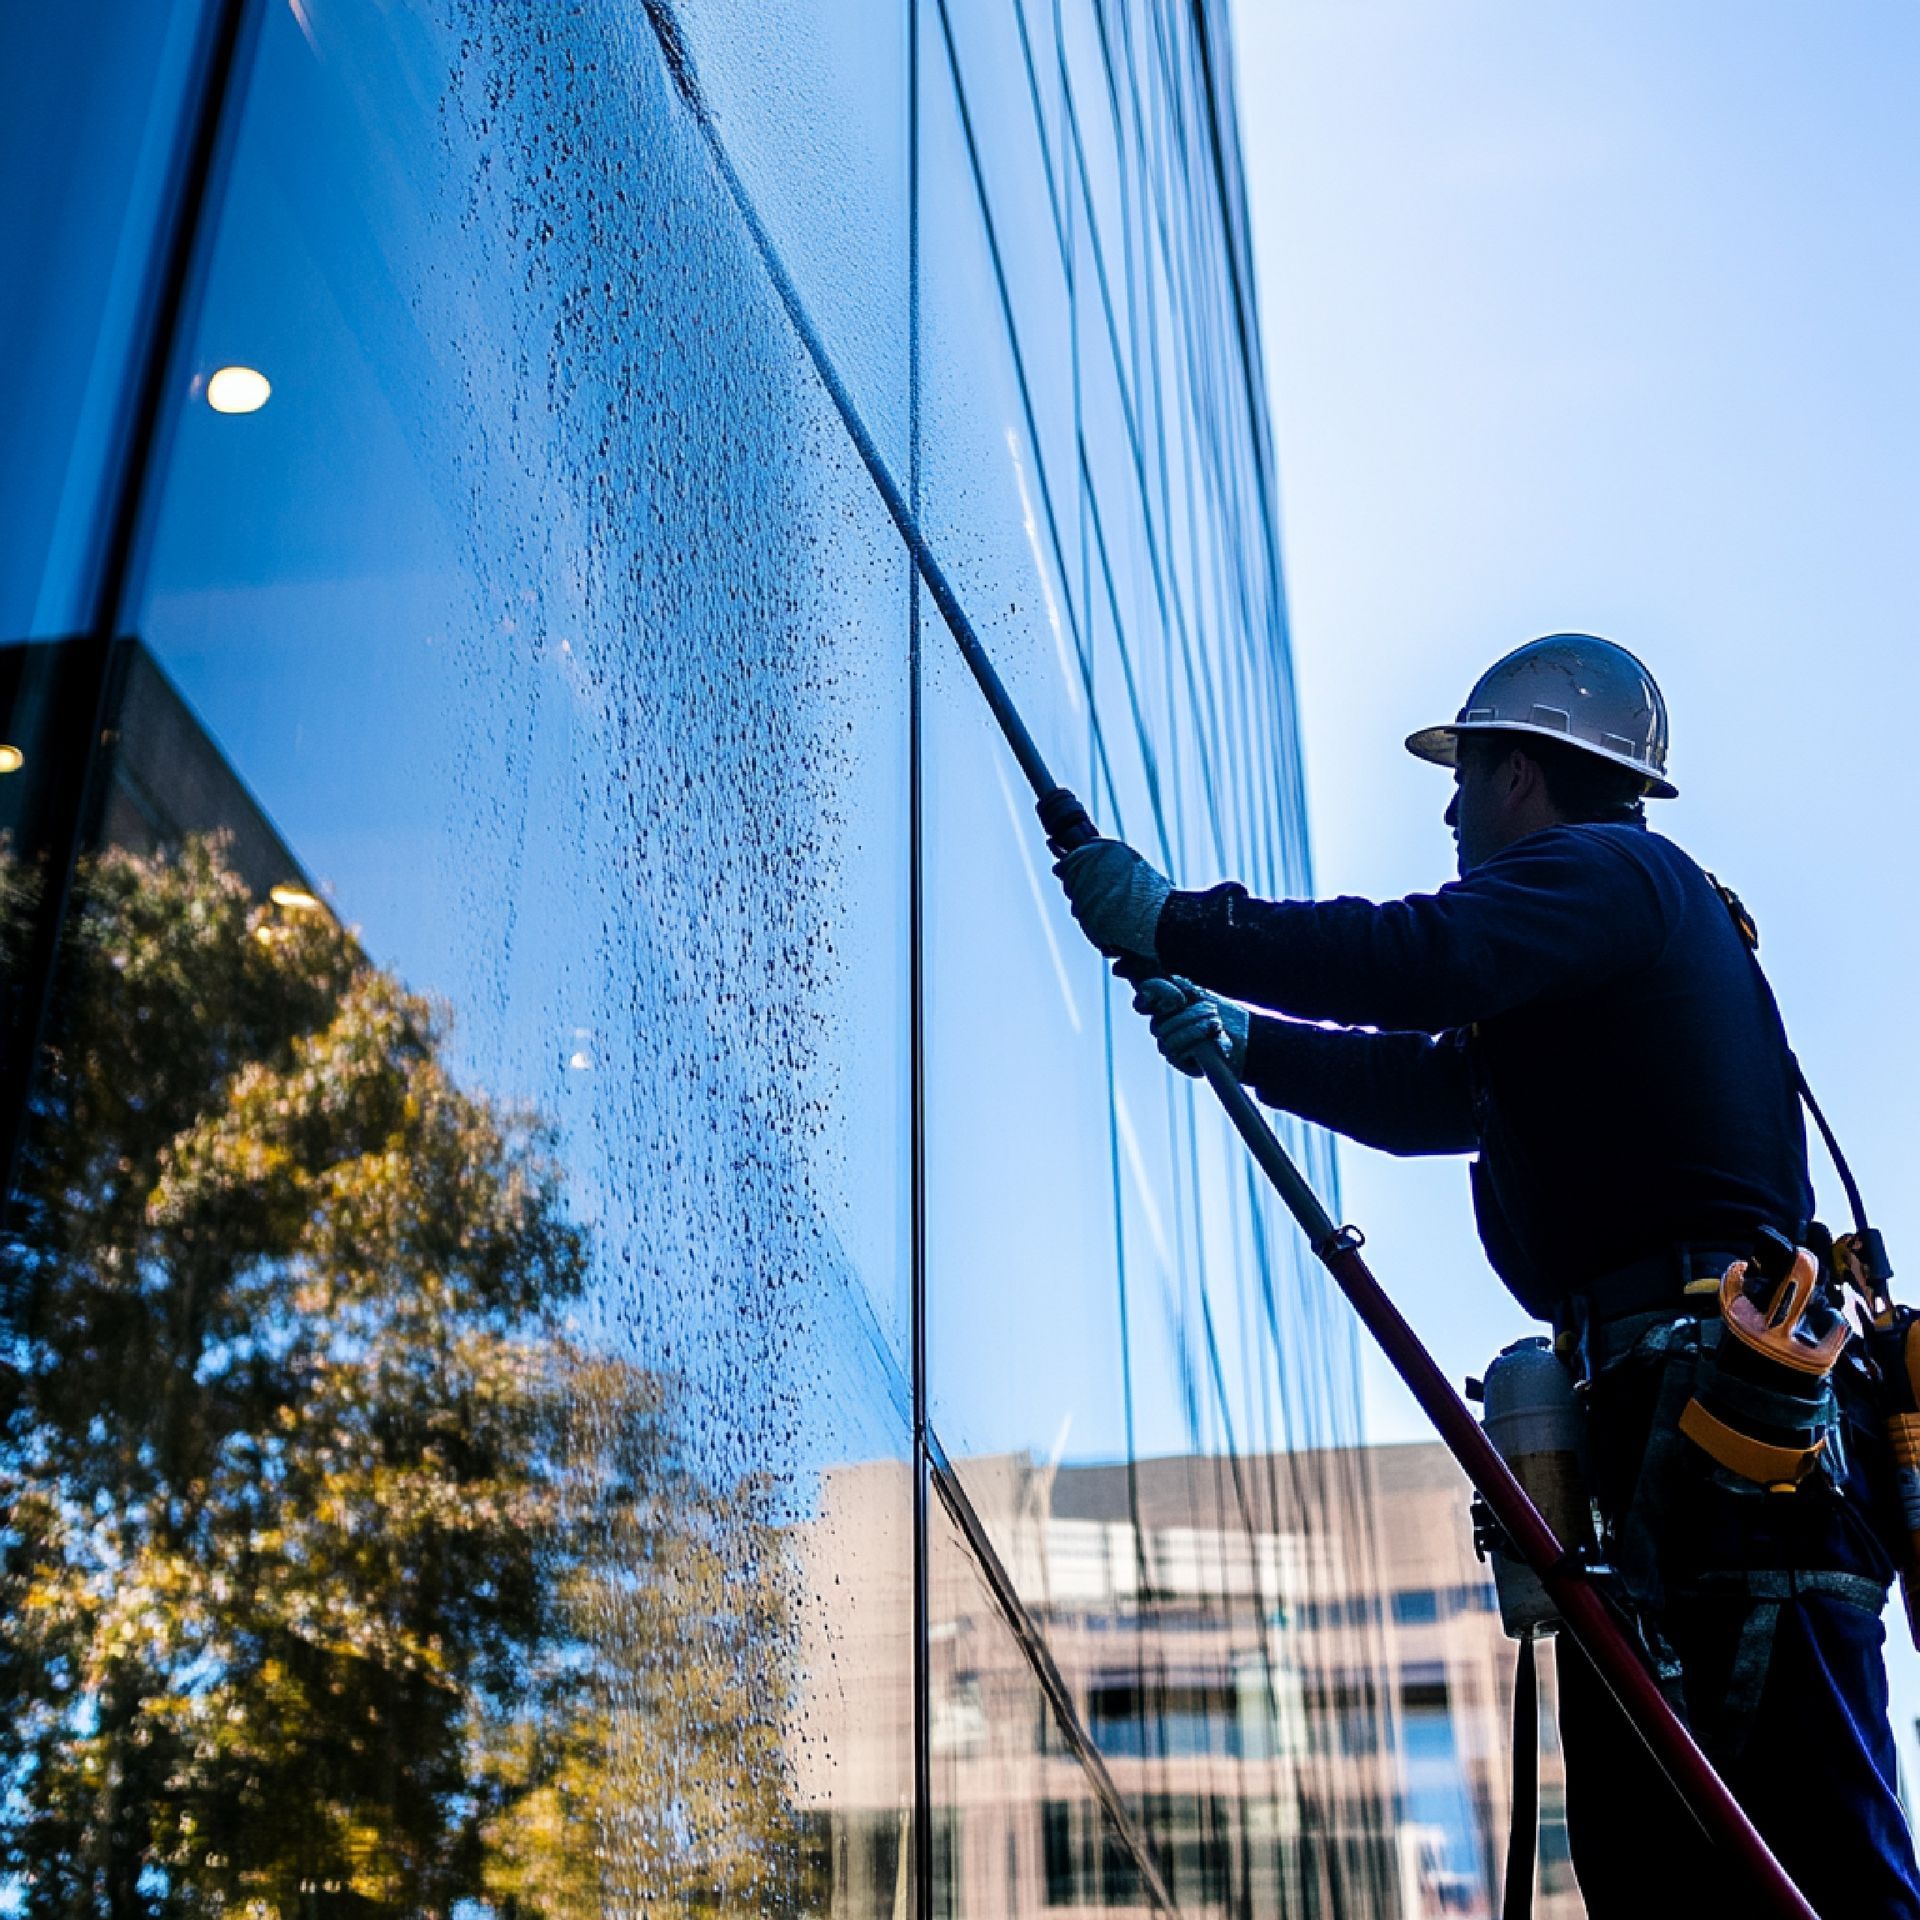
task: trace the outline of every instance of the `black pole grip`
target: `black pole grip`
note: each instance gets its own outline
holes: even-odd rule
[[[1056,787],[1042,795],[1035,804],[1051,852],[1058,858],[1101,837],[1098,829],[1080,800],[1068,788]]]

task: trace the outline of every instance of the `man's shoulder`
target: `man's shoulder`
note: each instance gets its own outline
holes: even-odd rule
[[[1675,845],[1643,826],[1625,823],[1558,823],[1534,830],[1486,860],[1482,871],[1518,872],[1528,867],[1587,866],[1613,868],[1623,861],[1637,867],[1655,870],[1694,863]]]
[[[1518,844],[1537,847],[1540,853],[1559,858],[1610,863],[1623,861],[1651,873],[1707,881],[1704,869],[1682,847],[1653,829],[1635,823],[1564,823],[1545,828]]]
[[[1660,923],[1671,926],[1713,886],[1702,868],[1677,844],[1642,826],[1628,823],[1561,823],[1538,830],[1493,857],[1478,871],[1494,889],[1557,894],[1569,891],[1628,910],[1652,913]]]

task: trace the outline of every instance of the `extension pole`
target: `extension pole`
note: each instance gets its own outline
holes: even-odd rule
[[[1661,1693],[1601,1595],[1565,1551],[1478,1423],[1360,1256],[1361,1235],[1353,1228],[1336,1226],[1222,1056],[1203,1048],[1199,1063],[1230,1121],[1325,1265],[1505,1530],[1507,1537],[1556,1600],[1563,1620],[1710,1841],[1725,1847],[1748,1875],[1764,1911],[1787,1920],[1819,1920]],[[672,72],[782,306],[1035,798],[1050,845],[1061,854],[1098,836],[1080,801],[1056,783],[833,364],[675,48],[662,41]]]

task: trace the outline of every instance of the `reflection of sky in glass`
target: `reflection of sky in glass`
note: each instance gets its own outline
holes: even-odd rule
[[[1456,1744],[1455,1726],[1447,1706],[1410,1706],[1403,1711],[1401,1739],[1405,1763],[1407,1814],[1411,1825],[1428,1830],[1439,1842],[1430,1855],[1452,1889],[1479,1889],[1481,1868],[1477,1826]]]
[[[439,130],[461,111],[451,43],[410,18],[398,49],[367,43],[316,7],[306,36],[270,22],[201,328],[200,365],[257,364],[275,385],[271,402],[245,419],[187,412],[151,567],[145,635],[234,766],[376,960],[454,1006],[456,1055],[495,1095],[534,1101],[561,1123],[574,1210],[593,1225],[603,1256],[687,1234],[726,1194],[680,1189],[651,1156],[679,1151],[671,1126],[699,1124],[697,1091],[658,1101],[674,1122],[643,1118],[683,1058],[717,1061],[711,1122],[742,1132],[743,1188],[795,1196],[757,1255],[841,1276],[809,1302],[827,1348],[902,1341],[898,1182],[899,1124],[836,1136],[806,1116],[869,1070],[898,1072],[904,940],[892,902],[903,889],[904,570],[873,564],[887,534],[876,504],[820,464],[807,485],[746,441],[698,487],[682,469],[605,501],[593,491],[613,469],[643,474],[660,456],[661,415],[619,393],[627,361],[674,321],[656,259],[627,268],[635,338],[622,350],[583,328],[568,393],[516,392],[519,301],[487,285],[500,239],[481,216],[451,223],[471,155]],[[749,281],[721,325],[763,384],[703,404],[758,407],[770,436],[820,442],[819,404]],[[820,847],[825,869],[800,894],[754,893],[755,808],[780,840]],[[817,1032],[864,1031],[874,1044],[828,1057],[799,1033],[787,1067],[746,1040],[810,992]],[[755,632],[754,596],[813,548],[847,558],[815,568],[804,621]],[[710,184],[666,146],[645,158],[710,223]],[[713,1348],[721,1301],[683,1298],[685,1349]],[[846,956],[769,992],[764,968],[810,947]],[[855,739],[824,754],[821,775],[791,763],[836,710]],[[496,447],[491,409],[504,399],[550,416]],[[573,436],[579,417],[599,419],[603,436],[582,470]],[[690,497],[681,526],[642,530],[677,489]],[[782,690],[776,653],[813,650]],[[862,1117],[884,1122],[890,1098],[882,1084]],[[650,1342],[674,1345],[658,1303]],[[787,708],[783,756],[770,698]]]
[[[875,1817],[875,1893],[897,1898],[914,1571],[899,1463],[911,1456],[914,1200],[924,1200],[928,1407],[941,1494],[966,1534],[933,1627],[992,1656],[936,1684],[932,1724],[1055,1770],[1044,1793],[1100,1852],[1096,1759],[1057,1751],[992,1689],[1036,1686],[1035,1642],[1074,1633],[1073,1606],[1022,1621],[1081,1542],[1098,1658],[1132,1663],[1142,1745],[1127,1791],[1202,1878],[1220,1869],[1225,1830],[1151,1768],[1257,1762],[1270,1832],[1303,1793],[1372,1818],[1304,1739],[1231,1743],[1310,1690],[1282,1621],[1327,1499],[1247,1457],[1353,1438],[1352,1340],[1209,1103],[1168,1070],[1062,908],[1025,793],[946,632],[915,609],[906,557],[727,200],[645,9],[495,10],[456,0],[385,16],[304,0],[264,10],[134,623],[222,756],[374,963],[450,1009],[449,1059],[464,1087],[549,1119],[595,1279],[585,1332],[683,1387],[689,1461],[792,1529],[796,1655],[816,1719],[804,1793]],[[1238,386],[1218,184],[1196,169],[1200,65],[1183,28],[1019,6],[779,9],[690,0],[674,10],[704,105],[840,373],[1057,772],[1184,877],[1305,882],[1284,635],[1260,444]],[[1048,1502],[1077,1465],[1163,1457],[1157,1512],[1057,1535]],[[1198,1626],[1218,1674],[1166,1699],[1163,1640]],[[220,367],[259,371],[253,410],[221,411],[206,384]],[[1366,1689],[1342,1706],[1355,1754],[1375,1751]],[[924,1061],[909,1059],[915,947],[923,958]],[[926,1124],[924,1193],[909,1161],[916,1098]]]
[[[5,25],[6,107],[0,125],[0,344],[9,390],[8,454],[0,472],[0,636],[11,639],[69,634],[86,625],[111,466],[129,401],[129,364],[149,309],[144,296],[181,105],[202,8],[196,0],[163,0],[129,11],[107,0],[73,0],[59,8],[15,8]]]
[[[608,651],[647,646],[645,634],[610,632],[605,558],[588,537],[592,511],[496,449],[457,446],[444,425],[451,340],[470,340],[489,294],[448,290],[448,245],[477,277],[493,266],[483,234],[450,235],[438,210],[459,194],[460,159],[442,143],[397,177],[381,164],[396,128],[436,94],[445,50],[414,20],[396,62],[366,60],[331,42],[324,10],[308,35],[267,34],[260,86],[277,104],[254,135],[271,163],[237,170],[200,347],[203,364],[258,364],[276,386],[269,406],[244,420],[190,413],[152,574],[148,634],[197,711],[374,954],[460,1010],[454,1043],[497,1090],[540,1100],[562,1120],[578,1207],[606,1233],[635,1229],[600,1121],[611,1079],[650,1070],[607,1017],[620,982],[593,958],[606,937],[605,906],[582,891],[581,824],[606,798],[581,784],[581,759],[685,757],[671,711],[612,710]],[[954,1276],[996,1271],[1024,1297],[1019,1344],[1046,1361],[1050,1384],[1009,1362],[1007,1320],[971,1288],[938,1327],[936,1375],[967,1383],[967,1406],[950,1409],[965,1448],[1042,1447],[1065,1417],[1086,1457],[1117,1457],[1129,1443],[1110,1331],[1113,1230],[1138,1242],[1146,1362],[1134,1368],[1133,1444],[1173,1449],[1220,1442],[1219,1388],[1240,1395],[1239,1369],[1202,1379],[1198,1275],[1213,1273],[1219,1326],[1234,1352],[1276,1358],[1267,1318],[1238,1276],[1254,1245],[1209,1214],[1241,1212],[1240,1184],[1201,1166],[1221,1150],[1184,1087],[1173,1087],[1121,1003],[1114,1070],[1142,1085],[1116,1102],[1112,1148],[1095,1136],[1034,1155],[1018,1184],[982,1179],[979,1201],[937,1212],[937,1258]],[[1075,1031],[1112,990],[1062,912],[1005,758],[933,631],[927,668],[934,712],[950,707],[972,743],[964,790],[931,791],[933,1019],[988,1070],[933,1075],[950,1164],[1008,1127],[1009,1110],[1098,1111],[1099,1039]],[[927,263],[927,514],[1012,683],[1065,769],[1089,724],[1029,466],[1006,409],[1060,384],[1036,363],[983,412],[975,403],[980,352],[1004,327],[986,251],[956,278]],[[1099,529],[1077,545],[1091,605],[1104,768],[1138,764],[1138,728],[1187,711],[1213,664],[1169,660],[1157,703],[1116,622],[1162,617],[1167,565],[1185,551],[1138,517],[1131,454],[1113,492],[1074,511],[1079,475],[1054,478],[1046,525]],[[743,470],[742,518],[768,527],[798,506],[831,522],[863,507],[857,473],[821,493],[768,464]],[[997,952],[998,985],[1050,979],[1053,1010],[1026,1017],[1004,991],[942,1013],[944,969],[979,947]],[[729,1010],[674,967],[678,929],[656,921],[647,941],[669,973],[682,1035],[727,1047]],[[1176,726],[1160,761],[1174,808],[1214,839],[1219,806],[1191,776],[1218,752]],[[831,1224],[835,1241],[886,1297],[892,1256],[851,1196]],[[983,228],[958,154],[930,190],[959,195],[943,252],[961,256]],[[842,580],[839,593],[866,649],[884,633],[899,581],[874,594]],[[478,349],[458,376],[465,408],[511,394],[514,373]],[[505,533],[511,565],[478,578],[471,550],[474,517]],[[873,1031],[871,980],[840,982],[848,1030]],[[874,513],[843,552],[869,573],[890,539]],[[617,355],[589,349],[572,372],[585,386],[614,384]],[[1148,826],[1108,780],[1093,784],[1118,831]],[[1011,913],[1035,936],[1040,973],[999,941]],[[976,923],[965,939],[943,939],[937,918],[963,896]],[[1137,523],[1147,545],[1123,563],[1112,544]],[[300,159],[318,147],[343,156],[325,179]],[[1053,1385],[1106,1352],[1063,1403]],[[235,613],[244,605],[245,672],[234,671]],[[1018,254],[1004,219],[992,229],[1004,265]],[[864,342],[844,336],[831,343],[858,370]],[[591,1035],[592,1073],[566,1070]],[[1095,346],[1110,355],[1109,289]],[[1126,402],[1122,439],[1135,446],[1141,429]],[[1251,1437],[1261,1417],[1245,1402],[1237,1426]],[[784,405],[818,407],[802,380]],[[986,866],[976,832],[1005,850]]]
[[[1023,621],[999,654],[1048,751],[1068,766],[1085,740],[1096,813],[1176,861],[1194,828],[1208,848],[1239,823],[1209,792],[1210,766],[1229,755],[1258,771],[1271,751],[1218,733],[1213,675],[1242,673],[1224,640],[1258,603],[1245,595],[1202,641],[1189,622],[1207,567],[1245,565],[1247,556],[1192,543],[1163,515],[1195,475],[1171,324],[1177,279],[1159,280],[1153,327],[1171,347],[1150,420],[1142,408],[1147,363],[1127,336],[1131,300],[1146,321],[1149,278],[1171,258],[1120,260],[1117,240],[1100,245],[1090,226],[1099,163],[1070,123],[1041,137],[1066,139],[1078,215],[1014,219],[990,183],[1034,128],[1025,52],[994,11],[946,10],[923,44],[924,188],[944,239],[922,268],[926,520],[938,546],[948,528],[964,593],[988,616],[1011,604]],[[1142,1083],[1121,1105],[1083,1088],[1084,1057],[1056,1052],[1059,997],[1107,1002],[1114,988],[1071,952],[1061,987],[1051,923],[1035,939],[1013,901],[1031,891],[1025,854],[943,839],[940,824],[969,810],[995,750],[968,709],[969,692],[937,657],[929,661],[930,951],[933,1219],[935,1412],[965,1448],[1043,1444],[1031,1407],[1057,1406],[1086,1457],[1140,1451],[1218,1444],[1226,1428],[1273,1433],[1241,1370],[1272,1364],[1266,1318],[1241,1280],[1259,1263],[1248,1235],[1193,1219],[1190,1239],[1176,1251],[1169,1222],[1198,1214],[1196,1188],[1231,1221],[1247,1204],[1243,1188],[1203,1167],[1222,1147],[1185,1087],[1173,1087],[1122,1004],[1111,1042],[1114,1075]],[[1104,1166],[1044,1121],[1095,1098],[1113,1114]],[[1131,1380],[1098,1331],[1113,1324],[1115,1267],[1135,1291]],[[1014,1058],[1052,1099],[1039,1112],[1007,1110]],[[1224,1352],[1220,1370],[1208,1366],[1198,1284],[1208,1273]],[[998,552],[961,515],[986,501],[1008,544]],[[1257,873],[1272,845],[1267,819],[1239,851],[1240,870]],[[1047,319],[1078,291],[1079,333],[1050,334]],[[1069,637],[1080,666],[1055,678],[1037,672],[1046,643],[1062,666]],[[984,987],[968,957],[986,928],[995,959]],[[1178,1307],[1161,1313],[1156,1275],[1178,1274]],[[991,108],[1005,109],[1006,135],[980,136]],[[980,159],[990,186],[982,208],[970,166]],[[973,1330],[985,1324],[1001,1335],[997,1359]],[[1095,711],[1081,711],[1080,675],[1091,675]],[[1078,1223],[1070,1238],[1047,1215],[1052,1209]]]

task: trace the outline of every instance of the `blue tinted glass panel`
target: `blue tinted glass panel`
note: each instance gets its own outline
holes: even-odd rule
[[[960,1459],[1024,1449],[1045,1460],[1059,1446],[1100,1458],[1123,1454],[1126,1446],[1113,1215],[1113,1148],[1105,1089],[1106,977],[1062,906],[1025,790],[937,620],[928,620],[924,687],[926,1056],[928,1193],[928,1337],[932,1412],[948,1448]]]
[[[973,5],[923,3],[926,101],[939,103],[924,146],[935,191],[977,192],[995,294],[1004,302],[1005,320],[1028,368],[1027,389],[1049,488],[1070,499],[1075,489],[1074,384],[1058,361],[1061,343],[1070,337],[1068,277],[1072,256],[1068,209],[1052,186],[1054,153],[1038,99],[1043,81],[1017,6]],[[966,151],[963,171],[946,145],[949,132],[957,133]],[[941,123],[950,97],[954,119],[951,129]]]
[[[38,1875],[105,1850],[170,1911],[257,1899],[292,1911],[318,1880],[374,1911],[893,1910],[912,1809],[913,1554],[907,1351],[907,571],[897,542],[804,361],[644,21],[441,8],[380,12],[310,0],[265,15],[136,627],[119,658],[107,811],[79,874],[28,1176],[30,1512],[63,1622],[14,1725],[37,1745],[1,1818]],[[216,413],[200,376],[240,360],[271,382],[257,411]],[[130,1768],[111,1833],[80,1791],[91,1767]]]
[[[1402,1738],[1406,1769],[1408,1821],[1423,1892],[1443,1910],[1469,1911],[1487,1899],[1481,1837],[1451,1714],[1443,1698],[1438,1704],[1411,1704],[1403,1708]]]
[[[1010,334],[996,224],[990,226],[972,156],[992,125],[975,123],[976,148],[970,148],[943,36],[930,8],[923,10],[920,105],[922,250],[920,262],[921,516],[927,535],[1058,779],[1084,790],[1088,743],[1079,607],[1083,581],[1073,401],[1072,340],[1065,309],[1030,308],[1031,334]]]
[[[1168,1068],[1051,893],[1011,765],[933,626],[925,643],[924,774],[928,1332],[931,1414],[959,1491],[1156,1852],[1189,1901],[1220,1902],[1223,1858],[1236,1902],[1286,1911],[1332,1883],[1354,1911],[1389,1902],[1398,1872],[1379,1759],[1390,1739],[1365,1473],[1339,1451],[1305,1454],[1357,1426],[1350,1326],[1287,1219],[1255,1185],[1215,1102]],[[1184,231],[1218,219],[1190,97],[1164,97],[1189,54],[1178,26],[1053,9],[1068,55],[1052,57],[1069,191],[1059,206],[1065,305],[1031,298],[1040,240],[1010,241],[1018,181],[1053,120],[1016,111],[1028,49],[1009,10],[939,11],[944,66],[922,59],[922,192],[942,245],[922,256],[921,321],[924,510],[1039,739],[1102,821],[1191,885],[1233,874],[1273,893],[1307,881],[1296,783],[1275,781],[1294,726],[1276,620],[1278,584],[1264,498],[1245,484],[1262,455],[1240,410],[1245,381],[1214,236]],[[1054,1905],[1138,1903],[1146,1892],[1056,1803],[1037,1817],[1045,1894]],[[1039,523],[1066,587],[1062,621],[1040,623],[1012,533]],[[1041,513],[1008,502],[991,426],[999,410],[1009,447],[1040,447]],[[1081,673],[1046,675],[1044,641],[1065,631]],[[1281,1126],[1319,1181],[1331,1174],[1323,1144]],[[1073,463],[1054,457],[1054,418],[1070,393]]]
[[[203,9],[198,0],[163,0],[133,8],[107,0],[71,0],[71,5],[10,7],[0,13],[0,360],[8,372],[7,460],[0,467],[0,637],[14,639],[74,632],[91,618],[90,591],[110,456],[124,429],[128,367],[151,316],[147,280]]]
[[[964,1477],[974,1456],[1027,1448],[1042,1460],[1058,1445],[1110,1458],[1126,1445],[1104,1056],[1107,1010],[1103,972],[1064,912],[1025,788],[937,617],[926,625],[923,707],[930,1392],[933,1416]],[[1091,798],[1092,734],[1075,608],[1078,499],[1073,463],[1040,461],[1028,426],[1037,406],[1072,402],[1071,338],[1057,329],[1016,350],[943,31],[931,7],[922,12],[922,231],[942,236],[921,262],[922,492],[924,523],[1056,776]],[[982,1481],[977,1498],[997,1525],[996,1490]]]

